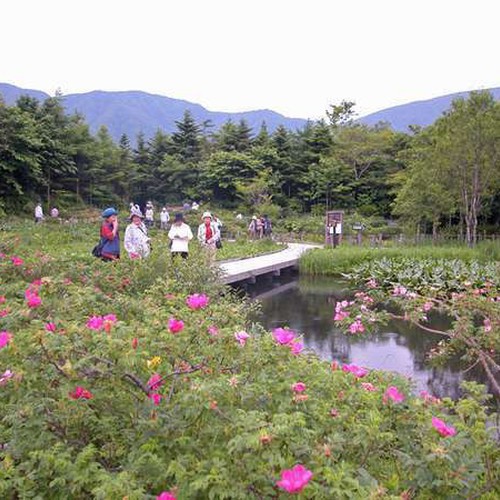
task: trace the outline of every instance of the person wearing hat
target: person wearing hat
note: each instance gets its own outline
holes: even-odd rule
[[[202,216],[202,222],[198,228],[198,235],[197,233],[198,240],[204,248],[208,250],[209,260],[212,261],[215,254],[217,240],[220,238],[220,232],[216,224],[212,220],[212,216],[210,212],[204,212]]]
[[[188,257],[189,251],[189,241],[193,239],[193,234],[189,225],[187,225],[184,221],[182,213],[176,213],[167,237],[171,240],[170,248],[172,257],[179,255],[185,259]]]
[[[136,213],[130,215],[130,223],[126,229],[124,239],[124,246],[128,254],[131,259],[140,259],[148,257],[151,251],[150,240],[143,226],[142,217]]]
[[[106,261],[116,260],[120,258],[120,240],[118,226],[117,210],[113,207],[109,207],[102,212],[103,224],[102,222],[100,234],[103,242],[101,253],[101,258]]]

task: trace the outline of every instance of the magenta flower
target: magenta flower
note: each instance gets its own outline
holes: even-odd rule
[[[234,334],[235,339],[239,342],[241,346],[244,346],[245,345],[247,340],[250,336],[247,332],[243,331],[239,331]]]
[[[399,392],[398,388],[394,386],[389,386],[391,387],[388,387],[384,394],[383,398],[383,402],[386,403],[390,399],[395,403],[399,403],[403,401],[404,401],[405,397],[402,393]]]
[[[275,328],[272,332],[273,338],[274,338],[276,342],[282,345],[290,344],[295,338],[295,333],[294,331],[287,328]]]
[[[338,311],[337,311],[334,316],[334,321],[342,321],[348,317],[349,317],[349,312],[342,310]]]
[[[92,393],[89,391],[80,386],[77,386],[74,391],[69,393],[70,398],[77,400],[78,399],[92,399],[93,397]]]
[[[298,464],[291,469],[284,470],[281,474],[281,480],[276,483],[278,487],[290,493],[297,493],[301,492],[313,476],[312,472],[308,470],[303,466]]]
[[[90,329],[95,330],[97,331],[102,329],[104,324],[104,319],[100,316],[93,316],[87,320],[86,326]]]
[[[3,317],[7,316],[9,312],[9,309],[5,308],[7,309],[0,310],[0,318]]]
[[[184,329],[184,323],[182,320],[178,320],[174,318],[170,318],[168,322],[168,327],[171,333],[175,334],[178,333]]]
[[[7,331],[1,331],[0,334],[0,349],[1,349],[7,346],[11,340],[12,339],[12,335]]]
[[[38,295],[34,294],[32,295],[30,295],[27,302],[28,307],[32,308],[36,308],[40,306],[42,304],[42,300],[41,299]]]
[[[20,266],[24,263],[23,259],[20,258],[16,256],[12,256],[14,257],[11,257],[11,261],[14,266]]]
[[[296,356],[300,354],[304,348],[304,344],[301,342],[297,340],[296,341],[289,344],[292,354]]]
[[[306,385],[302,382],[297,382],[292,385],[292,390],[297,393],[300,393],[305,391],[306,389]]]
[[[2,295],[1,297],[0,295],[0,304],[1,304],[5,303],[6,299],[6,297]]]
[[[155,392],[148,395],[148,398],[150,398],[154,405],[157,406],[160,404],[162,397],[161,395]]]
[[[56,324],[52,322],[49,322],[45,324],[45,330],[48,332],[55,332],[57,329]]]
[[[147,384],[150,390],[156,390],[160,388],[163,383],[161,375],[155,373],[149,379]]]
[[[176,498],[174,494],[169,491],[165,491],[158,495],[157,494],[156,500],[176,500]]]
[[[103,322],[108,322],[113,324],[117,322],[117,318],[116,315],[112,314],[107,314],[102,317]]]
[[[14,376],[14,374],[11,370],[7,370],[1,375],[0,376],[0,384],[1,386],[5,385],[8,380]]]
[[[360,333],[364,332],[365,329],[364,326],[359,319],[356,319],[355,322],[350,325],[349,328],[350,333],[354,334],[359,332]]]
[[[369,371],[365,368],[352,364],[344,364],[341,369],[345,372],[350,372],[358,378],[361,378],[367,375]]]
[[[446,425],[445,422],[436,417],[432,417],[432,423],[433,427],[437,430],[440,435],[444,437],[453,436],[457,433],[456,432],[455,427]]]
[[[202,309],[206,307],[207,306],[209,302],[209,298],[204,294],[194,294],[189,296],[188,296],[186,300],[186,303],[189,308],[194,310],[198,309]]]

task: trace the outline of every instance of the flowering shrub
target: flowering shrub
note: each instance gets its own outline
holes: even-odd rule
[[[179,498],[276,498],[296,493],[305,498],[405,498],[467,498],[483,495],[498,496],[500,452],[490,439],[485,423],[484,391],[471,384],[469,398],[457,402],[412,396],[407,380],[354,365],[329,365],[305,350],[298,334],[290,330],[267,332],[248,320],[249,305],[220,288],[210,270],[193,256],[175,267],[167,253],[153,255],[150,261],[94,262],[91,257],[82,266],[70,259],[36,257],[34,251],[15,249],[25,263],[15,267],[7,257],[0,262],[1,295],[10,312],[0,319],[0,498]],[[38,308],[29,308],[23,293],[35,279],[42,279],[38,295],[44,299]],[[204,294],[208,299],[203,307],[191,307],[187,297]]]

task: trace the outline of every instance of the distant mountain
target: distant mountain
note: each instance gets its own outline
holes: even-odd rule
[[[418,101],[389,108],[362,117],[357,121],[370,125],[374,125],[380,122],[386,122],[390,124],[395,131],[408,132],[409,125],[417,125],[425,127],[431,124],[445,112],[449,109],[453,100],[460,98],[467,98],[470,92],[460,92],[422,101]],[[500,100],[500,88],[487,89],[491,93],[496,100]]]
[[[270,110],[261,110],[237,113],[207,111],[203,106],[186,101],[147,93],[139,91],[127,91],[115,92],[93,91],[88,93],[64,95],[63,102],[67,113],[79,112],[84,116],[92,132],[96,132],[104,124],[117,142],[124,132],[133,142],[139,132],[143,132],[146,138],[152,137],[159,130],[170,133],[176,130],[175,121],[182,119],[185,110],[189,110],[199,124],[210,120],[214,131],[230,119],[237,124],[243,118],[253,130],[255,134],[259,132],[262,122],[265,122],[269,132],[273,131],[280,125],[291,130],[296,130],[305,126],[308,120],[297,118],[289,118]],[[18,88],[12,85],[0,83],[0,91],[7,105],[13,105],[20,96],[27,94],[42,101],[50,96],[42,92]]]

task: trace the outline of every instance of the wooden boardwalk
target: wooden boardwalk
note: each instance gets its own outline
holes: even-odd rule
[[[320,245],[305,244],[297,243],[288,243],[284,250],[269,254],[256,257],[233,261],[221,262],[219,266],[222,272],[222,283],[229,284],[246,280],[254,280],[257,276],[269,273],[278,273],[283,269],[296,266],[301,255],[305,252],[314,248],[319,248]]]

